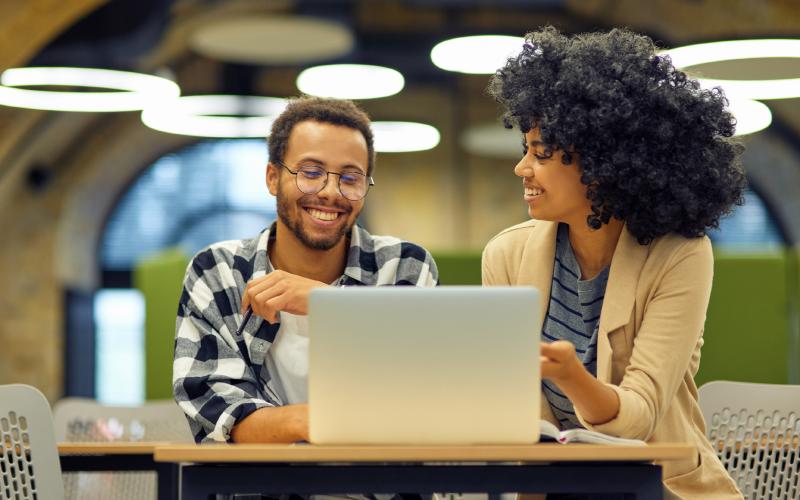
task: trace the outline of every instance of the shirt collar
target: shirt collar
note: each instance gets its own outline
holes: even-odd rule
[[[359,225],[355,223],[348,238],[350,242],[347,255],[346,264],[343,274],[336,283],[347,285],[370,285],[377,273],[374,257],[373,246],[371,235]],[[265,252],[265,272],[272,272],[268,249],[270,245],[274,244],[276,236],[277,221],[273,223],[267,230],[263,231],[258,244],[258,251]]]

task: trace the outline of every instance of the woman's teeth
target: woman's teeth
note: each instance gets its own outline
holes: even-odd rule
[[[538,188],[525,188],[523,193],[527,196],[537,196],[543,193],[543,190]]]
[[[313,209],[307,209],[308,213],[314,218],[326,221],[330,221],[334,220],[338,217],[339,213],[337,212],[327,212],[319,210]]]

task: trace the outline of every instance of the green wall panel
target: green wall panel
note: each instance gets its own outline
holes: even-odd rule
[[[182,289],[182,284],[189,257],[178,249],[169,249],[141,261],[134,270],[133,279],[134,287],[140,290],[145,298],[145,395],[146,400],[172,398],[171,384],[175,329],[178,303]]]
[[[789,301],[790,278],[787,255],[783,253],[757,255],[715,254],[715,275],[706,324],[700,369],[696,377],[698,385],[713,380],[729,380],[768,383],[787,383],[789,362],[787,349],[790,326]]]
[[[440,285],[481,285],[481,252],[450,252],[448,253],[435,253],[433,256],[439,271]]]

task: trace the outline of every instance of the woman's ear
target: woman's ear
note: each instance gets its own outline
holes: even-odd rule
[[[277,196],[279,183],[280,171],[275,165],[270,162],[267,164],[266,171],[266,183],[269,191],[272,196]]]

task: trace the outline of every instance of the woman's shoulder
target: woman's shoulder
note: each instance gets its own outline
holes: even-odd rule
[[[650,246],[649,256],[663,259],[672,256],[680,257],[695,254],[703,256],[712,256],[712,249],[711,242],[708,236],[692,237],[686,237],[675,233],[671,233],[654,239]]]
[[[714,258],[710,240],[707,236],[695,237],[686,237],[676,234],[669,234],[657,238],[650,244],[645,264],[642,270],[642,276],[663,277],[675,271],[691,274],[698,279],[702,276],[706,276],[710,279],[713,274]]]
[[[503,230],[489,240],[484,249],[483,254],[484,261],[498,259],[503,257],[507,258],[521,255],[527,242],[537,227],[541,223],[535,220],[528,220],[528,221],[512,226]]]
[[[495,247],[503,247],[511,245],[513,246],[519,243],[524,243],[530,236],[535,227],[540,223],[535,220],[529,220],[510,227],[503,230],[491,238],[485,248]]]
[[[534,220],[530,220],[505,229],[490,239],[483,250],[482,259],[483,283],[493,285],[514,283],[526,245],[539,224]]]

